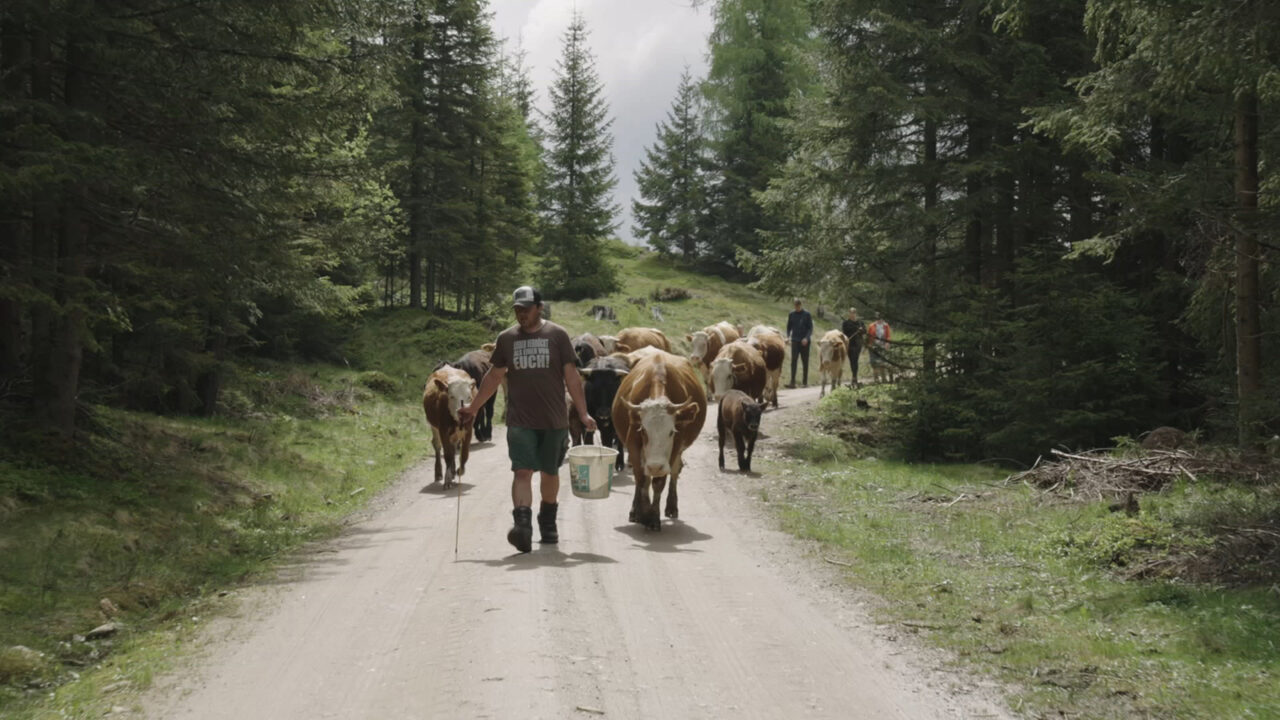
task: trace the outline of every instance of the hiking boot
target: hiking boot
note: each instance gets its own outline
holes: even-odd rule
[[[554,544],[558,543],[558,531],[556,521],[558,507],[558,503],[550,503],[542,502],[537,518],[541,537],[540,542],[546,544]]]
[[[514,526],[509,530],[507,538],[509,543],[522,553],[530,552],[532,548],[532,512],[530,507],[522,506],[513,509]]]

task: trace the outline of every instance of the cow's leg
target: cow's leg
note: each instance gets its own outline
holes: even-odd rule
[[[723,419],[719,419],[717,426],[718,436],[718,446],[719,450],[718,463],[719,469],[723,471],[725,468],[724,449],[726,429]]]
[[[485,406],[485,433],[481,440],[486,441],[492,440],[493,432],[493,419],[495,414],[496,400],[496,395],[490,397]]]
[[[680,476],[680,469],[673,465],[671,467],[671,487],[667,492],[667,516],[673,520],[680,517],[680,501],[676,496],[676,481]],[[657,498],[654,498],[653,515],[657,519],[658,511]]]
[[[434,478],[433,482],[440,482],[442,473],[441,456],[441,452],[442,448],[438,429],[432,428],[432,443],[434,451]]]
[[[753,455],[754,447],[757,437],[759,431],[751,431],[747,438],[747,449],[746,456],[745,471],[750,472],[751,470],[751,460]]]
[[[749,462],[746,457],[745,447],[746,445],[743,431],[734,429],[733,437],[737,454],[738,464],[739,471],[745,471],[749,469]]]
[[[466,465],[469,455],[469,449],[471,442],[473,433],[471,427],[464,428],[460,454],[460,462],[457,473],[459,478],[464,474]]]
[[[661,531],[661,519],[659,512],[663,491],[667,483],[667,478],[665,476],[651,478],[650,483],[653,490],[651,502],[647,512],[642,517],[642,523],[650,530]],[[672,494],[668,496],[667,515],[672,518],[670,501],[674,494],[674,481],[672,487]]]
[[[650,483],[642,468],[634,462],[635,453],[632,453],[633,460],[632,467],[635,485],[632,508],[629,518],[630,522],[643,522],[644,513],[648,510]]]
[[[454,438],[450,437],[446,437],[443,443],[444,456],[446,468],[444,487],[446,490],[453,486],[456,475],[456,448],[454,444]]]

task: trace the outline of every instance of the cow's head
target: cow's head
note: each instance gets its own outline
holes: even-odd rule
[[[830,363],[834,361],[835,357],[837,341],[824,338],[819,343],[819,357],[821,363]]]
[[[616,344],[617,346],[617,337],[610,335],[600,335],[598,338],[602,344],[607,354],[608,353],[612,353],[617,351]]]
[[[745,367],[740,363],[735,364],[731,358],[721,357],[712,362],[710,368],[711,388],[712,394],[710,401],[718,400],[733,389],[735,372],[745,372]]]
[[[744,422],[747,429],[752,432],[758,432],[761,417],[764,409],[762,405],[752,400],[747,400],[742,405]]]
[[[642,437],[642,460],[645,473],[651,477],[662,477],[670,474],[672,458],[677,436],[677,426],[679,422],[688,420],[695,416],[699,408],[697,401],[691,400],[680,403],[673,403],[667,397],[648,399],[639,404],[627,402],[633,426],[639,426]]]
[[[608,428],[612,422],[612,406],[622,379],[629,373],[625,369],[605,367],[589,367],[578,370],[584,380],[584,393],[588,412],[594,418],[601,429]]]
[[[690,360],[696,364],[701,364],[707,353],[709,335],[704,331],[701,330],[694,333],[686,335],[686,339],[691,343],[692,348],[689,356]]]
[[[476,394],[476,382],[465,374],[452,374],[447,376],[433,376],[433,382],[440,391],[447,393],[449,411],[455,422],[459,422],[459,409],[465,405],[469,404]]]
[[[577,364],[579,368],[585,368],[595,357],[595,350],[588,342],[579,342],[574,345],[575,354],[577,359]]]

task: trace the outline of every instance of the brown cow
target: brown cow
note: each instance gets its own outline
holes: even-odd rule
[[[492,343],[486,343],[478,350],[471,351],[463,355],[458,361],[446,364],[466,371],[478,385],[491,367],[491,355],[496,346]],[[486,442],[492,439],[492,426],[496,398],[496,394],[487,401],[485,405],[476,416],[472,430],[474,440],[478,442]]]
[[[423,397],[423,405],[426,418],[432,429],[432,442],[435,453],[434,482],[439,482],[441,478],[441,452],[443,448],[447,470],[444,480],[444,489],[453,487],[454,479],[463,475],[468,457],[473,425],[459,423],[458,411],[461,407],[470,403],[477,391],[476,383],[466,371],[450,366],[444,366],[432,373],[426,384]],[[455,473],[455,452],[460,448],[461,457]]]
[[[703,385],[690,362],[685,358],[660,351],[639,360],[621,382],[612,407],[613,425],[629,456],[635,484],[630,520],[653,530],[661,530],[661,520],[658,510],[666,480],[670,475],[670,492],[666,501],[665,516],[678,518],[677,483],[681,468],[683,450],[695,441],[706,419],[707,403]]]
[[[757,325],[750,329],[746,340],[762,354],[766,368],[766,386],[764,396],[765,402],[771,402],[774,407],[778,407],[778,392],[786,351],[786,345],[782,335],[777,329],[769,326]]]
[[[670,343],[665,335],[661,330],[654,328],[645,328],[634,327],[624,329],[618,333],[615,348],[616,352],[628,353],[646,347],[655,347],[670,353]]]
[[[719,467],[722,471],[725,467],[724,454],[724,445],[727,433],[732,433],[738,459],[738,470],[750,473],[751,459],[758,434],[759,424],[763,409],[763,405],[753,400],[739,390],[730,390],[720,401],[717,424],[719,447]]]
[[[847,348],[848,338],[839,330],[831,330],[823,335],[819,343],[819,354],[822,385],[820,392],[820,398],[824,395],[828,378],[831,378],[833,390],[839,387],[843,371],[847,358]]]
[[[741,390],[758,402],[762,403],[767,379],[765,362],[760,352],[750,344],[741,339],[724,346],[712,362],[710,371],[712,388],[711,399],[718,400],[730,390],[735,389]]]
[[[736,327],[725,321],[709,326],[690,334],[686,334],[685,338],[692,346],[689,356],[690,360],[703,375],[709,390],[710,384],[709,366],[724,345],[738,339],[741,334]]]

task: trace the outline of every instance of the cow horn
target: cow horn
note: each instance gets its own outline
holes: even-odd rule
[[[590,378],[594,370],[591,368],[579,368],[578,371],[580,375],[584,378]]]
[[[615,374],[619,377],[624,377],[629,374],[629,370],[625,370],[620,368],[614,368]]]

